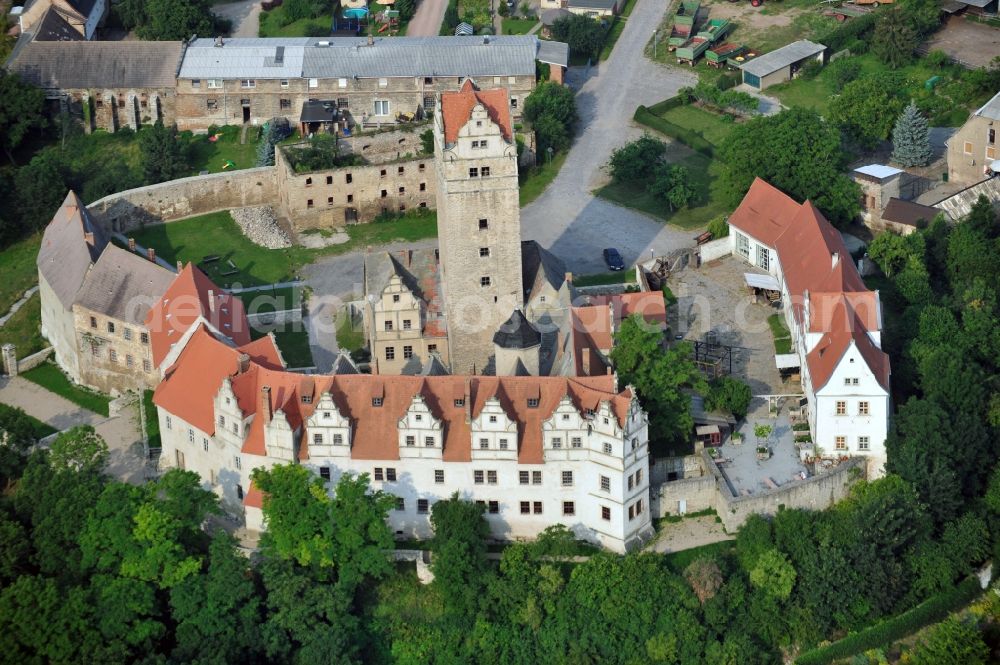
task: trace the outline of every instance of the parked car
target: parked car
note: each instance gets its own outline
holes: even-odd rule
[[[625,264],[621,255],[617,249],[613,248],[608,248],[603,250],[603,254],[604,260],[609,269],[613,271],[625,270]]]

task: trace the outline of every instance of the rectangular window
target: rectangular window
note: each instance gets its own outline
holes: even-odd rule
[[[115,333],[115,325],[114,323],[109,321],[107,324],[107,331],[112,334]]]
[[[858,436],[858,451],[866,451],[870,450],[870,438],[867,436]]]
[[[386,468],[386,480],[392,482],[396,481],[396,468]]]
[[[283,98],[279,100],[279,108],[282,110],[287,110],[291,108],[291,100],[289,99]]]
[[[405,511],[405,502],[404,498],[397,497],[396,500],[395,511]]]
[[[414,447],[415,445],[415,436],[411,435],[407,435],[405,438],[405,445],[408,447]]]
[[[412,321],[409,319],[404,319],[403,322],[403,330],[410,330],[412,327]]]
[[[603,445],[603,450],[604,454],[609,455],[613,454],[612,453],[612,445],[609,443],[605,442]]]
[[[610,492],[610,477],[602,475],[600,477],[600,489],[606,492]]]
[[[126,340],[131,341],[132,339],[132,331],[131,329],[127,327],[123,329],[123,338]]]
[[[601,518],[606,521],[610,521],[611,517],[611,511],[609,507],[603,506],[601,508]]]
[[[488,220],[486,219],[479,219],[478,221],[478,225],[480,230],[484,230],[488,229]]]
[[[241,470],[242,468],[242,462],[240,457],[236,456],[234,459],[236,469]]]
[[[109,352],[109,359],[111,363],[113,363],[117,364],[118,360],[117,355],[117,353],[115,349],[110,349]]]
[[[255,80],[251,79],[247,79],[245,80],[241,80],[241,88],[247,88],[245,89],[255,88],[256,84]]]
[[[434,482],[437,484],[444,484],[444,470],[439,469],[434,471]]]
[[[318,79],[314,78],[310,78],[308,82],[308,87],[311,88],[317,88],[318,86]]]
[[[518,99],[515,97],[511,97],[510,101],[511,107],[516,109],[518,106]]]
[[[847,407],[846,406],[846,401],[836,401],[836,415],[845,415]]]
[[[385,352],[385,360],[394,360],[395,356],[395,352],[394,347],[386,347]]]
[[[479,250],[479,256],[482,257],[489,257],[490,255],[490,249],[487,247],[481,247]]]
[[[488,449],[489,447],[489,442],[488,438],[480,438],[479,443],[479,448],[482,449]]]
[[[197,79],[192,79],[191,82],[191,87],[196,89],[201,87],[201,81]]]
[[[97,321],[96,317],[91,316],[90,319],[90,326],[93,330],[97,328]]]
[[[462,398],[458,399],[454,399],[454,406],[457,407],[464,407],[465,402],[466,401]]]
[[[373,472],[373,476],[374,480],[381,481],[384,479],[383,470],[381,467],[375,467]]]
[[[642,469],[640,469],[635,472],[635,480],[636,486],[640,485],[642,481],[643,473],[642,474]]]
[[[237,485],[237,493],[238,499],[242,500],[244,497],[244,491],[242,487],[242,485]]]
[[[194,434],[193,429],[189,428],[188,431],[188,439],[189,443],[194,443]]]
[[[964,150],[964,154],[969,155],[973,154],[973,143],[969,141],[965,141],[963,146]]]
[[[563,516],[575,516],[575,506],[574,502],[570,501],[563,501]]]
[[[348,82],[346,78],[339,78],[338,81],[338,88],[342,89],[347,87]]]
[[[132,355],[127,353],[126,358],[126,366],[130,369],[134,367],[134,359]]]
[[[319,470],[320,476],[324,481],[329,481],[331,478],[331,470],[329,466],[321,466]]]
[[[481,176],[484,177],[490,176],[490,167],[485,166],[481,168]]]
[[[388,100],[374,100],[374,115],[379,116],[386,116],[390,114],[390,104]]]
[[[530,502],[526,501],[520,501],[520,514],[530,514]]]
[[[429,511],[429,501],[426,499],[418,499],[417,504],[417,512],[420,514],[427,514]]]
[[[409,359],[413,357],[413,347],[409,345],[403,345],[403,355],[404,359]]]
[[[529,471],[519,471],[519,484],[524,485],[529,485]]]
[[[342,97],[337,99],[337,105],[338,109],[349,109],[349,98],[344,98]]]
[[[561,482],[562,486],[573,486],[573,471],[563,471],[561,474]]]
[[[497,471],[493,470],[489,470],[491,471],[487,471],[487,483],[493,485],[497,484],[498,480]]]
[[[312,199],[308,199],[307,202],[307,208],[310,209],[314,207],[314,200]]]
[[[474,484],[484,484],[484,471],[480,470],[474,470]]]
[[[735,232],[737,254],[738,253],[746,259],[749,260],[750,249],[749,248],[749,238],[741,233]]]
[[[207,88],[212,89],[221,89],[223,86],[223,81],[220,79],[207,79],[206,84]]]
[[[860,401],[858,404],[858,414],[864,416],[869,415],[870,410],[868,401]]]
[[[208,439],[203,437],[202,441],[203,445],[203,450],[207,452],[209,450],[209,446]]]
[[[379,78],[379,84],[378,82],[379,87],[387,87],[388,83],[388,82],[387,78]]]
[[[479,176],[479,171],[478,167],[470,167],[468,171],[470,179],[471,178],[475,178]]]
[[[432,436],[425,436],[425,447],[434,447],[435,445],[435,438]]]
[[[172,429],[172,417],[168,414],[165,419],[166,427],[168,430]]]
[[[280,83],[280,87],[283,88],[288,88],[289,86],[289,81],[287,80],[281,80]]]
[[[757,266],[764,270],[769,270],[769,249],[763,246],[759,245],[757,247]]]
[[[394,322],[391,320],[386,320],[384,323],[384,327],[385,331],[392,331],[394,327]]]
[[[537,398],[528,398],[527,400],[527,404],[528,408],[538,408],[539,404],[539,399]]]
[[[206,99],[206,107],[208,111],[213,111],[218,109],[218,104],[217,100],[213,99]]]
[[[835,450],[847,450],[846,440],[846,436],[835,436]]]
[[[480,282],[481,280],[481,286],[483,287],[487,287],[491,285],[491,277],[489,276],[482,276]]]
[[[634,479],[632,475],[627,476],[627,488],[630,492],[633,489],[634,485]]]
[[[507,450],[508,448],[508,439],[504,438],[500,438],[498,444],[499,449],[503,450]]]
[[[488,512],[491,514],[499,514],[499,502],[494,500],[488,501]]]
[[[536,501],[534,502],[533,503],[533,513],[536,514],[542,514],[542,502],[540,501]]]
[[[323,434],[321,433],[315,433],[313,437],[313,443],[315,444],[322,445],[323,443]]]
[[[143,362],[143,371],[148,373],[152,369],[150,360],[144,359]]]
[[[399,187],[398,190],[398,194],[402,195],[405,194],[405,187]]]
[[[333,435],[333,444],[336,445],[343,445],[343,435],[338,433],[334,434]]]
[[[578,436],[571,437],[571,448],[582,448],[582,438]]]

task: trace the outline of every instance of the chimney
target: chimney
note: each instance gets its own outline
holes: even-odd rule
[[[250,358],[249,354],[241,353],[238,357],[238,374],[242,374],[246,373],[249,369],[250,362]]]
[[[839,262],[840,259],[839,252],[833,252],[831,256],[831,267],[833,268],[837,266]]]
[[[570,284],[574,283],[573,282],[573,273],[571,272],[566,272],[565,275],[565,281]]]
[[[90,231],[84,233],[84,237],[86,244],[93,245],[95,241],[94,233]]]
[[[216,305],[215,296],[214,290],[209,289],[207,293],[209,304],[209,308],[210,312],[214,313],[216,309]]]
[[[156,260],[155,249],[151,247],[150,247],[148,248],[147,249],[147,257],[150,262],[154,262],[154,264]]]
[[[217,36],[215,39],[214,46],[217,47],[223,47],[224,45],[224,40],[222,36]]]
[[[183,268],[183,263],[181,260],[177,260],[176,265],[177,271],[178,273],[182,272]]]
[[[368,42],[368,46],[373,46],[374,44],[374,39],[373,35],[369,34],[367,44]]]
[[[129,251],[134,253],[136,250],[136,244],[135,239],[130,237],[128,240],[128,247]]]
[[[264,419],[263,422],[265,426],[270,423],[272,418],[270,397],[271,389],[269,386],[262,386],[261,391],[260,416]]]

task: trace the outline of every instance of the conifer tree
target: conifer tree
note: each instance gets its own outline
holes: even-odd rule
[[[898,117],[892,134],[893,149],[892,160],[905,167],[922,166],[929,164],[931,155],[928,122],[920,113],[915,104],[911,102]]]

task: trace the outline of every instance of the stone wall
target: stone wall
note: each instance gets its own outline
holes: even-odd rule
[[[125,191],[110,195],[91,204],[87,207],[107,229],[117,232],[125,232],[142,224],[164,222],[216,211],[249,206],[272,205],[278,198],[277,180],[273,166],[189,177]]]
[[[679,502],[685,501],[685,511],[690,513],[714,507],[727,531],[733,532],[739,529],[752,514],[769,516],[776,514],[779,510],[796,508],[819,511],[828,508],[846,497],[855,481],[865,477],[866,458],[857,457],[843,463],[831,471],[802,480],[792,481],[777,489],[746,496],[735,496],[716,465],[702,452],[702,461],[709,474],[704,476],[667,482],[651,487],[651,507],[655,518],[670,514],[677,514]]]
[[[73,309],[80,369],[79,383],[105,393],[120,392],[136,389],[155,388],[159,381],[159,374],[153,364],[152,354],[147,328],[116,319],[76,304]],[[151,302],[134,303],[136,310],[143,311],[152,306]],[[108,325],[113,325],[113,333]]]
[[[276,150],[275,176],[282,214],[289,219],[296,231],[315,228],[341,228],[347,224],[371,222],[381,214],[392,214],[422,208],[435,208],[434,157],[428,155],[405,159],[419,152],[419,133],[388,132],[376,137],[358,137],[352,144],[342,140],[348,152],[354,151],[373,161],[379,160],[383,162],[304,173],[295,173],[283,149]],[[395,144],[400,150],[375,150],[374,140]],[[415,139],[418,145],[414,151],[411,142]]]

